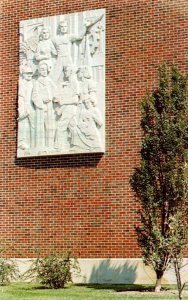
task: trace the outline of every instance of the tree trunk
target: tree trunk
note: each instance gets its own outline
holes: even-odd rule
[[[180,292],[179,290],[179,300],[183,300],[183,295],[182,291],[183,293],[182,289]]]
[[[157,278],[155,286],[155,292],[160,292],[161,290],[161,282],[162,276],[159,278]]]
[[[179,261],[178,258],[174,258],[174,265],[177,282],[178,291],[179,299],[179,300],[183,300],[183,294],[184,284],[182,284],[180,271],[181,267],[182,260],[180,259]]]

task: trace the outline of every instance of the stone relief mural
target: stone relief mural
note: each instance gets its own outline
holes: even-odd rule
[[[105,152],[105,9],[97,10],[30,20],[20,22],[20,71],[18,101],[18,133],[17,156],[21,157],[97,152]]]

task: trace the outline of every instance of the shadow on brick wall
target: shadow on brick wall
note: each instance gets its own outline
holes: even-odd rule
[[[61,168],[70,168],[74,167],[81,168],[97,167],[98,164],[102,158],[104,154],[102,153],[88,153],[86,154],[82,154],[64,155],[52,156],[38,157],[16,158],[15,156],[15,165],[21,167],[26,167],[34,169],[40,169]]]

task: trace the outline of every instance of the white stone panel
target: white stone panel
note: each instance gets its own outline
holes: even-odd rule
[[[101,259],[97,258],[90,259],[84,258],[86,259],[78,259],[80,270],[80,274],[74,274],[73,279],[73,283],[87,283],[110,284],[155,284],[156,276],[152,268],[144,265],[141,259],[105,259],[106,258]],[[173,267],[167,270],[164,275],[162,280],[162,284],[176,284],[176,279]],[[18,264],[21,273],[24,273],[30,266],[32,262],[32,259],[28,259],[14,259]],[[184,258],[183,265],[184,266],[181,270],[181,274],[182,282],[187,282],[188,276],[188,258]]]
[[[20,21],[20,70],[18,104],[18,132],[17,155],[19,157],[83,153],[105,152],[105,9],[99,9],[97,10],[87,11],[65,15]]]

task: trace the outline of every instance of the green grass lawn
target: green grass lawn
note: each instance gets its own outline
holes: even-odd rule
[[[166,291],[160,295],[153,295],[153,293],[149,294],[144,291],[152,291],[153,286],[129,285],[96,285],[92,284],[88,285],[70,285],[63,289],[54,290],[48,289],[36,284],[26,283],[15,283],[8,286],[0,286],[0,300],[64,300],[108,300],[122,300],[126,299],[143,300],[167,299],[172,300],[178,299],[178,296],[174,294],[169,294],[170,287],[165,286]],[[188,295],[183,300],[188,300]],[[129,291],[129,294],[125,293]],[[176,287],[171,287],[173,289]]]

